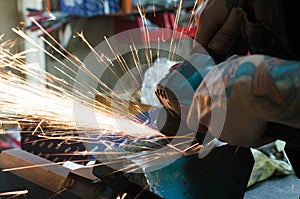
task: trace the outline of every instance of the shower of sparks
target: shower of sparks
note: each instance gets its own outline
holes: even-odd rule
[[[21,123],[31,122],[37,124],[36,128],[46,126],[66,129],[89,130],[96,130],[91,128],[88,128],[90,124],[75,124],[72,113],[74,96],[64,92],[63,90],[57,91],[47,89],[29,82],[11,73],[2,73],[0,75],[0,108],[1,106],[0,118],[13,119],[15,120],[19,118],[18,122]],[[103,125],[108,129],[116,129],[111,117],[104,113],[105,107],[92,107],[84,106],[85,109],[98,108],[97,118],[103,121]]]
[[[43,31],[47,37],[40,37],[44,42],[71,64],[101,85],[100,91],[78,81],[66,72],[56,66],[55,69],[81,86],[76,90],[65,80],[57,77],[39,68],[30,68],[24,60],[25,56],[35,51],[40,50],[58,62],[73,75],[77,72],[44,48],[40,46],[21,29],[11,28],[14,32],[35,46],[35,48],[16,53],[10,52],[9,47],[13,46],[15,42],[10,40],[0,43],[0,124],[16,124],[22,133],[26,133],[37,136],[40,140],[56,140],[66,143],[70,142],[91,145],[101,144],[106,147],[106,151],[97,151],[96,147],[87,151],[79,151],[69,152],[70,148],[66,149],[64,154],[55,154],[57,156],[63,156],[70,155],[74,156],[91,155],[96,155],[98,160],[105,162],[88,166],[97,166],[113,164],[122,160],[135,151],[154,150],[166,145],[166,137],[142,123],[142,119],[132,127],[139,127],[139,131],[135,131],[128,125],[129,132],[125,132],[116,125],[116,116],[112,117],[111,113],[112,105],[99,102],[99,100],[86,96],[85,93],[95,93],[108,101],[113,97],[118,97],[116,93],[90,71],[80,59],[66,49],[33,18],[30,20]],[[84,36],[83,31],[76,34],[93,53],[98,62],[107,66],[115,77],[120,77],[110,68],[118,66],[124,73],[129,72],[130,68],[120,53],[110,45],[106,37],[104,38],[115,58],[111,58],[104,54],[99,54]],[[137,6],[139,12],[142,19],[146,60],[149,67],[151,67],[153,59],[150,43],[150,36],[146,21],[146,13],[141,6]],[[179,43],[182,38],[183,32],[180,33],[179,40],[176,44],[175,39],[179,35],[176,31],[182,6],[182,0],[180,0],[176,14],[174,28],[170,43],[169,59],[173,59],[175,50],[179,48]],[[77,102],[83,112],[92,112],[97,121],[74,121],[74,101]],[[127,109],[129,105],[127,101],[121,99],[116,102],[117,106],[116,111],[119,115],[119,122],[129,122]],[[135,66],[138,70],[139,79],[143,79],[143,73],[140,67],[141,63],[134,41],[129,46]],[[181,145],[185,145],[184,141],[175,145],[167,145],[171,149],[170,156],[180,153],[185,153],[188,149],[200,147],[195,145],[182,149]],[[139,163],[146,165],[163,157],[153,153],[143,155]],[[146,118],[144,111],[136,99],[131,99],[135,112]],[[165,41],[164,31],[157,41],[157,58],[160,58],[160,44]],[[137,168],[136,164],[129,164],[121,170],[134,172]],[[9,168],[5,171],[31,168],[50,165],[35,165],[26,167]],[[116,149],[114,140],[123,139],[121,150]],[[23,75],[30,76],[42,84],[29,82]],[[136,78],[131,72],[128,77],[133,83],[139,84]],[[11,68],[22,74],[17,75],[4,69]],[[45,74],[46,79],[41,78],[39,73]],[[194,135],[187,135],[186,140],[190,139]],[[63,164],[63,162],[57,162],[52,165]],[[132,146],[132,151],[125,151]],[[126,193],[119,197],[126,198]],[[0,42],[5,35],[1,34]],[[188,26],[192,24],[191,18]],[[53,46],[53,41],[58,47]],[[75,160],[72,162],[81,162]]]

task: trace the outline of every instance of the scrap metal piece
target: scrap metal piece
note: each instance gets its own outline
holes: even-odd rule
[[[28,190],[28,194],[25,195],[31,198],[42,198],[52,197],[64,199],[95,199],[116,198],[118,194],[92,174],[92,167],[85,167],[75,170],[68,169],[58,164],[24,151],[17,149],[10,149],[1,152],[0,157],[0,174],[1,178],[0,185],[0,191],[6,191],[9,189],[24,189]]]
[[[56,164],[50,161],[34,155],[25,151],[17,149],[4,150],[6,151],[1,152],[0,157],[0,168],[3,170],[9,171],[14,174],[34,183],[39,185],[53,192],[59,192],[63,186],[65,180],[70,170]]]

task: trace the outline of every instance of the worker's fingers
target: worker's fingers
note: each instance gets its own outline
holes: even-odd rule
[[[228,17],[222,26],[214,36],[211,40],[208,45],[208,48],[214,51],[218,56],[222,57],[233,47],[240,35],[241,31],[241,25],[242,21],[241,17],[236,8],[233,8],[230,13]]]
[[[197,13],[196,15],[197,25],[197,30],[195,38],[195,41],[199,43],[201,45],[205,47],[207,47],[209,43],[222,26],[228,17],[230,13],[230,9],[226,7],[226,1],[224,0],[209,0],[211,1],[207,1]]]

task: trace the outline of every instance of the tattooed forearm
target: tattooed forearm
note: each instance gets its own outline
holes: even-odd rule
[[[264,119],[268,121],[277,121],[294,126],[300,125],[300,115],[298,114],[300,110],[300,61],[290,61],[262,55],[250,55],[252,56],[237,57],[233,57],[223,63],[219,67],[222,71],[227,100],[236,100],[249,107],[247,110],[250,115]]]
[[[257,95],[261,95],[266,94],[270,97],[270,99],[279,104],[281,104],[288,101],[295,96],[298,92],[299,87],[300,69],[300,62],[294,61],[289,61],[276,58],[269,58],[258,65],[257,70],[253,79],[253,93]]]

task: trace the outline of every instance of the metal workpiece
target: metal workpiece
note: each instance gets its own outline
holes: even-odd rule
[[[43,198],[76,199],[95,199],[116,198],[118,195],[104,183],[101,182],[97,177],[92,174],[92,168],[82,168],[74,170],[69,169],[63,166],[32,154],[18,149],[10,149],[1,152],[0,157],[1,178],[0,185],[0,192],[3,192],[19,190],[29,190],[25,197],[34,199]]]
[[[6,172],[10,172],[25,179],[41,186],[53,192],[59,192],[63,186],[64,182],[68,175],[69,171],[67,168],[63,167],[52,162],[19,149],[12,149],[6,150],[1,152],[0,157],[0,168]]]

